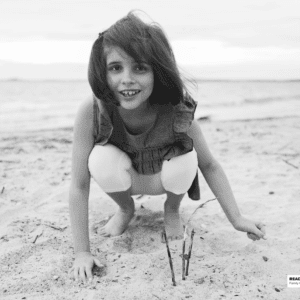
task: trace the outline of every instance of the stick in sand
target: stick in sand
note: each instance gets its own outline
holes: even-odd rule
[[[190,222],[192,218],[197,211],[198,209],[202,208],[205,204],[209,202],[217,199],[217,196],[216,198],[210,199],[199,205],[194,211],[191,215],[190,217],[186,223],[185,229],[184,232],[184,241],[185,243],[185,239],[187,236],[187,229]]]
[[[185,280],[185,259],[186,261],[185,252],[185,245],[187,236],[186,231],[184,226],[184,236],[183,240],[182,253],[182,280]]]
[[[182,258],[182,279],[185,280],[185,276],[189,275],[188,274],[189,261],[191,256],[192,242],[193,244],[194,229],[192,230],[191,241],[189,252],[189,254],[187,255],[185,255],[185,245],[187,236],[187,229],[190,222],[192,218],[197,211],[198,209],[202,208],[205,204],[209,202],[218,199],[216,198],[212,198],[214,199],[210,199],[203,203],[198,206],[191,215],[186,224],[184,231],[183,247]],[[187,260],[187,267],[185,271],[185,268],[185,260]]]
[[[191,239],[190,243],[188,256],[187,260],[186,271],[185,276],[188,276],[189,265],[191,256],[192,249],[193,243],[193,239],[195,232],[193,228],[191,234]]]
[[[165,229],[163,231],[163,235],[165,239],[167,250],[169,261],[172,277],[173,286],[176,286],[175,276],[173,268],[172,258],[171,255],[168,243],[167,235]]]

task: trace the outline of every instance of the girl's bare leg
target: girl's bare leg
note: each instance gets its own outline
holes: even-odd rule
[[[125,191],[110,193],[107,193],[119,206],[117,211],[114,216],[110,219],[106,225],[100,229],[99,234],[106,237],[112,236],[116,236],[120,235],[125,231],[134,215],[135,208],[133,199],[132,199],[130,194],[130,190]]]
[[[183,228],[182,223],[180,218],[179,209],[181,201],[183,198],[185,194],[183,194],[177,195],[170,192],[167,192],[167,200],[165,201],[164,208],[164,216],[166,232],[169,240],[173,240],[182,239],[183,237]]]

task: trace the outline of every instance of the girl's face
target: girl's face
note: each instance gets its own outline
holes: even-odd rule
[[[137,108],[144,104],[148,104],[147,102],[153,90],[154,82],[154,74],[151,66],[145,62],[137,62],[124,51],[118,47],[105,48],[106,52],[107,79],[108,85],[115,97],[119,102],[122,108],[130,110]]]

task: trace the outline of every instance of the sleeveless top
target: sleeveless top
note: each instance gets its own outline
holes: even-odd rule
[[[104,145],[107,143],[114,145],[124,152],[130,157],[134,169],[140,174],[150,175],[160,172],[162,168],[163,161],[185,154],[193,150],[193,140],[186,134],[192,122],[197,104],[188,94],[180,103],[174,106],[170,104],[164,105],[159,105],[157,117],[153,125],[143,133],[135,135],[130,134],[127,130],[124,124],[116,106],[107,104],[94,96],[93,98],[94,122],[93,134],[96,145]],[[197,172],[197,174],[188,192],[189,197],[193,200],[200,200],[200,191]]]

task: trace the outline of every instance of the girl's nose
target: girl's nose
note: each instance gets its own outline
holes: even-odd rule
[[[134,82],[134,78],[132,72],[128,70],[124,70],[122,78],[122,84],[126,85],[131,84],[135,83]]]

